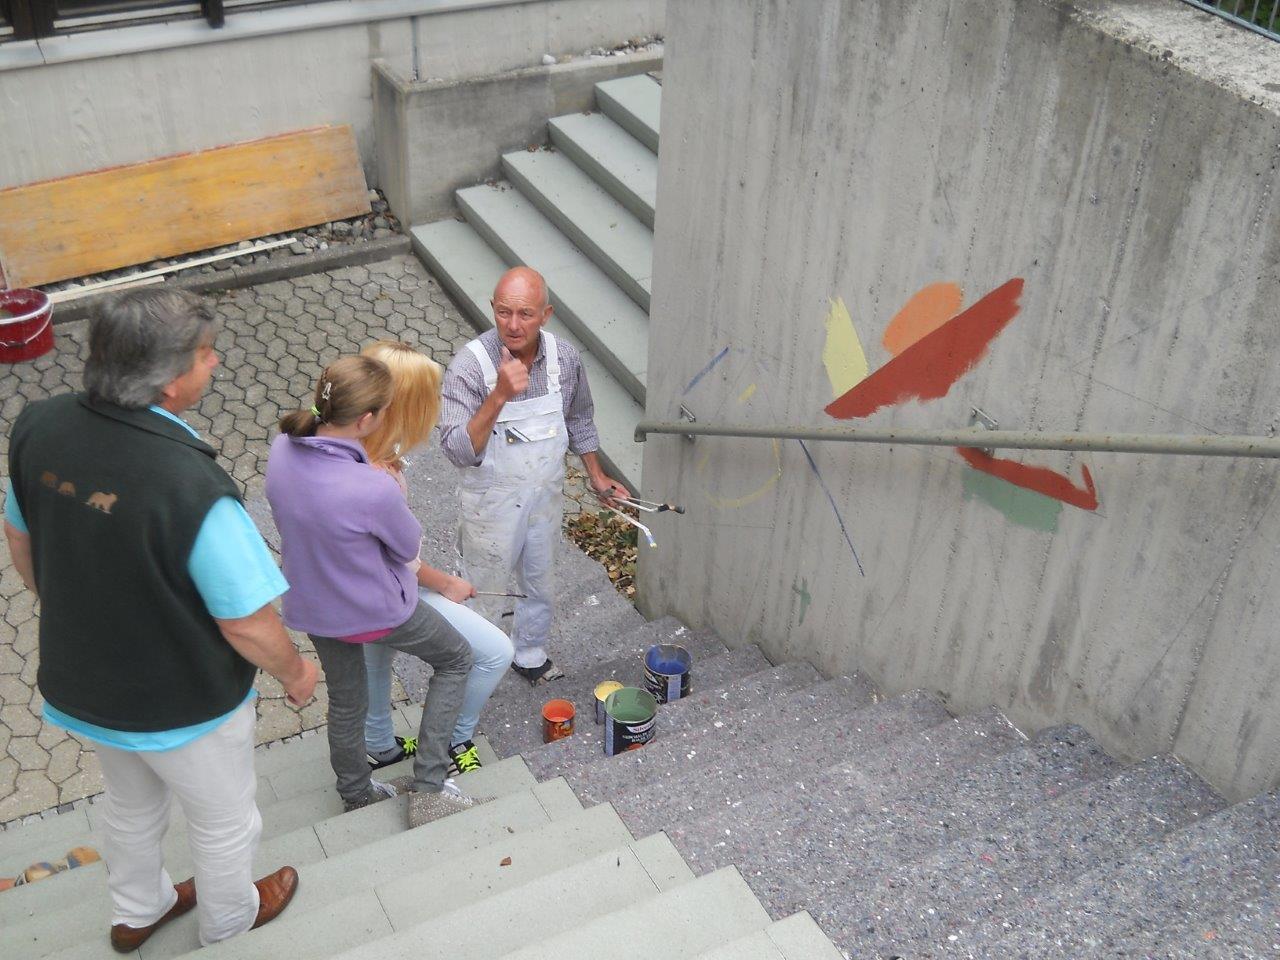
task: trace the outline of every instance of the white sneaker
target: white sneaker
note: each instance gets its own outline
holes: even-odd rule
[[[344,802],[344,812],[349,812],[397,796],[399,792],[394,784],[371,779],[367,793],[361,800],[353,802]]]
[[[491,798],[472,798],[443,791],[439,793],[419,792],[409,793],[408,814],[408,826],[412,829],[489,801]]]

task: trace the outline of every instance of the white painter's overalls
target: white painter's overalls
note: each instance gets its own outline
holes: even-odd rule
[[[481,465],[463,469],[459,495],[461,511],[458,544],[463,563],[463,575],[480,591],[507,592],[514,571],[519,592],[528,595],[516,603],[511,635],[518,667],[537,667],[546,661],[552,610],[554,548],[560,537],[565,456],[568,449],[568,432],[564,417],[557,340],[551,333],[541,332],[549,388],[543,397],[505,403],[488,441]],[[480,363],[488,393],[497,385],[497,371],[485,348],[477,339],[466,345]],[[499,626],[505,600],[478,597],[475,607]]]

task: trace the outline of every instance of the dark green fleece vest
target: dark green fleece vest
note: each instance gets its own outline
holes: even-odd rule
[[[48,703],[72,717],[111,729],[134,732],[172,730],[213,719],[234,709],[247,695],[256,670],[227,643],[206,608],[188,572],[188,561],[202,522],[215,501],[224,496],[241,497],[236,483],[214,462],[214,450],[179,425],[153,412],[93,403],[81,395],[64,395],[29,404],[17,418],[10,441],[10,474],[19,507],[30,531],[40,607],[38,688]]]

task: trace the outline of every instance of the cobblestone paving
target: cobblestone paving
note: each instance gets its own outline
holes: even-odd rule
[[[220,449],[220,463],[254,496],[261,493],[270,435],[281,413],[309,403],[314,381],[323,365],[376,339],[403,339],[444,363],[474,334],[450,300],[415,257],[408,255],[366,266],[352,266],[216,295],[224,327],[217,344],[222,360],[210,390],[198,407],[184,414],[185,420]],[[4,550],[0,548],[0,825],[100,793],[102,777],[90,744],[40,720],[42,700],[36,688],[38,612],[31,594],[24,589]],[[58,326],[56,350],[32,363],[0,368],[0,476],[7,476],[8,437],[14,420],[26,402],[79,388],[87,344],[87,323]],[[299,711],[288,704],[277,681],[261,672],[258,678],[258,743],[282,739],[323,725],[327,702],[322,683],[314,701]],[[571,511],[584,493],[580,480],[571,480],[566,491]],[[315,658],[304,635],[293,636],[307,655]],[[397,681],[396,698],[405,697]]]

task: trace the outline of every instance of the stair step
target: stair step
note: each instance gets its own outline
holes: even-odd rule
[[[344,815],[330,818],[316,824],[315,828],[327,855],[331,857],[355,848],[367,841],[372,831],[394,833],[397,827],[404,829],[407,823],[407,797],[399,796]],[[455,779],[458,787],[465,795],[481,797],[500,797],[532,790],[536,799],[538,785],[524,763],[517,758],[509,758]]]
[[[698,960],[842,960],[842,954],[806,912],[800,912],[772,924],[764,929],[698,955]]]
[[[832,808],[846,818],[875,809],[895,797],[912,795],[968,766],[988,760],[1026,741],[998,710],[993,709],[951,720],[907,736],[895,738],[856,758],[825,769],[808,780],[802,793],[792,789],[765,791],[676,826],[667,832],[698,873],[742,860],[754,846],[751,829],[743,829],[743,825],[760,824],[759,830],[768,830],[768,825],[805,821],[816,810]]]
[[[1061,883],[1088,870],[1108,867],[1131,852],[1221,809],[1224,802],[1197,777],[1172,758],[1155,758],[1125,769],[1109,779],[1096,780],[1038,806],[994,831],[957,840],[929,857],[882,875],[851,877],[840,902],[828,905],[819,918],[848,951],[861,955],[927,955],[949,942],[967,942],[967,928],[1034,902],[1044,884]]]
[[[290,770],[320,766],[328,768],[329,760],[329,749],[326,731],[322,728],[300,739],[276,743],[258,748],[254,755],[255,771],[259,777],[271,778]],[[416,736],[421,712],[421,704],[402,704],[393,708],[392,714],[395,731],[400,736],[411,735]],[[486,739],[478,736],[475,741],[483,763],[495,762],[498,758]],[[374,777],[384,779],[384,770],[375,771]]]
[[[567,115],[551,119],[548,124],[551,142],[649,228],[654,226],[658,172],[658,164],[656,154],[603,113]]]
[[[727,869],[706,876],[645,902],[630,906],[504,955],[505,960],[561,960],[566,957],[589,957],[593,960],[631,960],[638,954],[637,945],[648,944],[666,960],[691,957],[729,938],[767,926],[771,921],[735,870]]]
[[[100,957],[113,955],[103,932],[109,924],[110,907],[104,872],[96,864],[82,869],[93,872],[80,879],[68,874],[73,883],[58,895],[55,885],[32,885],[32,890],[48,896],[19,903],[16,917],[7,918],[0,936],[0,956],[40,957],[71,947],[79,940],[101,945]],[[255,863],[261,875],[273,871],[283,863],[303,867],[386,838],[395,839],[406,832],[405,798],[395,798],[262,841]],[[511,791],[491,802],[421,828],[424,841],[430,840],[443,850],[466,850],[480,842],[487,842],[542,826],[552,819],[547,807],[573,815],[566,793],[572,793],[562,779]],[[175,842],[166,837],[166,864],[176,880],[191,874],[191,862],[184,835]],[[194,916],[173,923],[171,932],[158,932],[146,948],[159,951],[169,936],[180,935],[187,922],[194,923]],[[502,782],[491,777],[477,786],[502,790]],[[485,770],[460,778],[464,790]],[[10,943],[21,946],[21,951],[10,955],[5,948]]]
[[[596,83],[596,101],[602,111],[655,153],[659,152],[659,139],[662,87],[650,77],[643,75],[637,75]]]
[[[489,301],[497,281],[508,266],[470,225],[452,219],[411,228],[411,238],[415,251],[479,330],[486,330],[494,326]],[[642,446],[634,441],[634,428],[643,417],[643,405],[632,396],[554,315],[545,328],[578,348],[590,383],[595,409],[595,422],[601,437],[602,451],[614,474],[638,494],[641,488]]]
[[[509,756],[542,744],[541,707],[552,698],[569,699],[576,707],[576,731],[586,735],[594,726],[594,688],[600,681],[617,678],[633,686],[643,679],[643,653],[653,644],[670,642],[683,644],[694,657],[695,671],[698,662],[725,653],[725,646],[714,634],[690,630],[669,616],[614,636],[611,651],[608,640],[602,641],[602,655],[608,658],[587,666],[580,659],[562,661],[556,648],[552,648],[553,659],[566,665],[567,678],[534,687],[513,673],[504,678],[482,713],[480,725],[499,752]]]
[[[532,152],[523,150],[503,155],[502,162],[506,176],[566,237],[621,288],[647,315],[650,303],[653,251],[653,231],[564,154],[551,149]]]
[[[13,877],[35,862],[60,859],[71,848],[85,842],[91,831],[86,807],[82,806],[74,810],[10,827],[0,833],[0,876]],[[6,893],[5,897],[0,897],[0,906],[10,894]]]
[[[1068,727],[1043,732],[1031,741],[999,753],[993,758],[945,771],[916,791],[882,798],[866,808],[858,790],[851,790],[849,775],[863,779],[856,763],[814,778],[792,803],[776,807],[779,816],[773,829],[741,837],[726,855],[733,856],[762,900],[777,914],[808,908],[817,918],[828,905],[842,902],[850,876],[878,877],[931,854],[958,837],[994,829],[1034,805],[1096,779],[1113,776],[1120,768],[1083,729]]]
[[[447,957],[451,960],[493,960],[524,944],[585,924],[627,902],[654,903],[678,858],[665,837],[646,838],[422,922],[420,906],[433,892],[419,887],[391,884],[374,888],[377,897],[396,932],[376,942],[370,942],[338,954],[341,960],[419,960],[423,955]],[[686,872],[671,883],[683,891],[691,877]]]
[[[985,955],[994,960],[1094,955],[1099,946],[1122,942],[1153,944],[1154,955],[1164,956],[1165,940],[1163,930],[1202,924],[1228,904],[1244,901],[1273,886],[1280,867],[1280,794],[1272,793],[1235,805],[1168,836],[1162,842],[1134,851],[1122,866],[1091,871],[1066,884],[1042,891],[1033,906],[1010,913],[1001,923],[1007,935],[992,943],[984,936],[973,941],[987,945]],[[1199,956],[1241,956],[1221,951],[1213,941],[1206,941]]]
[[[697,772],[747,750],[763,730],[777,730],[788,724],[810,722],[812,718],[856,711],[874,700],[874,689],[861,677],[841,677],[788,693],[777,700],[738,708],[735,704],[718,704],[692,727],[655,740],[641,749],[609,758],[608,762],[568,772],[566,778],[584,803],[647,796],[645,785],[678,772],[683,796],[685,781],[696,778]],[[696,767],[691,760],[690,753],[696,753]]]
[[[457,202],[468,222],[508,264],[527,264],[544,275],[556,314],[638,403],[644,403],[649,329],[647,314],[525,197],[508,183],[501,181],[457,191]]]
[[[325,856],[311,827],[315,821],[342,814],[342,804],[332,787],[331,771],[305,796],[291,795],[289,804],[282,804],[270,789],[271,772],[288,776],[294,771],[309,779],[319,771],[329,771],[327,740],[323,735],[315,735],[254,753],[261,786],[259,806],[264,824],[260,864],[307,863]],[[5,922],[15,910],[26,915],[44,906],[55,909],[59,904],[73,902],[90,886],[98,884],[104,869],[100,862],[58,875],[37,884],[16,888],[0,899],[0,922]],[[51,858],[49,851],[84,844],[102,851],[102,821],[106,806],[97,803],[66,815],[66,823],[41,822],[60,829],[55,832],[48,829],[41,835],[57,839],[37,855],[23,862],[23,867],[34,860]],[[180,806],[175,803],[173,822],[164,840],[166,863],[174,875],[190,873],[191,863],[184,818]],[[501,794],[536,783],[523,764],[512,763],[506,771],[491,774],[480,785]],[[408,763],[380,770],[379,777],[394,776],[409,770]],[[493,764],[497,762],[487,744],[481,754],[488,753]]]
[[[741,702],[773,694],[779,694],[817,682],[821,678],[809,664],[791,664],[765,669],[769,665],[757,647],[752,646],[728,652],[703,666],[696,663],[692,692],[689,697],[664,705],[660,710],[656,737],[665,738],[680,730],[687,729],[705,711],[712,700]],[[578,735],[522,752],[523,756],[537,778],[556,776],[588,764],[606,762],[601,743],[602,729],[597,727],[592,735],[583,737]],[[707,679],[707,669],[714,665],[723,676]]]
[[[70,923],[93,943],[109,924],[109,909],[105,863],[97,862],[37,883],[14,888],[0,897],[0,930],[11,930],[36,918],[46,918],[65,911]],[[305,828],[261,841],[254,859],[255,876],[266,875],[286,863],[299,866],[323,860],[326,855],[313,829]],[[172,876],[180,880],[193,874],[191,858],[186,843],[167,843],[166,865]],[[111,952],[102,936],[103,957]],[[4,934],[0,934],[0,948],[4,942]]]
[[[1121,938],[1116,944],[1116,950],[1129,951],[1118,956],[1160,955],[1163,960],[1201,960],[1216,951],[1217,956],[1232,958],[1274,957],[1280,950],[1280,890],[1273,881],[1255,894],[1242,898],[1211,915],[1172,919],[1158,937],[1133,935]]]
[[[738,740],[738,750],[711,757],[699,748],[692,762],[681,767],[673,766],[616,801],[617,809],[632,830],[650,830],[700,817],[705,812],[729,808],[741,800],[772,790],[804,791],[807,781],[831,764],[871,751],[882,743],[937,725],[949,718],[944,709],[927,695],[921,693],[839,712],[825,706],[821,711],[792,713],[797,722],[779,725],[783,732],[768,738],[748,732]],[[751,829],[744,822],[738,829]]]
[[[536,761],[540,761],[535,776],[559,776],[566,772],[609,759],[604,753],[604,726],[595,722],[593,685],[587,685],[575,703],[577,722],[573,736],[549,743],[535,743],[520,747],[520,754],[534,771]],[[722,684],[735,678],[758,672],[761,668],[770,666],[768,660],[756,646],[733,651],[724,651],[718,655],[698,658],[696,688],[711,693]],[[642,686],[640,661],[637,656],[623,661],[631,676],[601,669],[600,677],[606,673],[630,686]],[[662,737],[670,728],[669,719],[677,704],[688,701],[660,705],[656,737]],[[544,757],[544,750],[556,748],[549,758]]]
[[[355,890],[365,892],[394,886],[413,898],[418,923],[631,843],[633,839],[613,810],[604,804],[512,836],[498,824],[482,832],[463,822],[449,822],[449,834],[414,829],[369,843],[345,854],[301,869],[296,900],[278,920],[237,940],[228,954],[245,958],[287,954],[290,943],[305,941],[319,914],[330,910]],[[144,960],[164,960],[199,948],[194,914],[159,930],[142,950]]]

